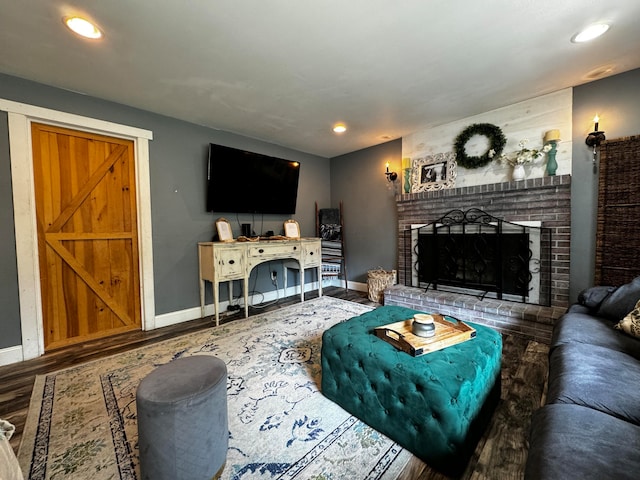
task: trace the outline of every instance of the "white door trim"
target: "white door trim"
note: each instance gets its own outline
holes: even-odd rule
[[[155,328],[155,315],[149,165],[149,142],[154,137],[151,131],[16,102],[0,98],[0,110],[8,112],[8,121],[15,229],[20,314],[22,337],[22,359],[27,360],[44,354],[44,342],[38,253],[31,140],[31,123],[35,122],[53,125],[130,140],[134,141],[137,191],[137,214],[139,241],[140,292],[142,327],[146,331]]]

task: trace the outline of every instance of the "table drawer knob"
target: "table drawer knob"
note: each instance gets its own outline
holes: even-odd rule
[[[260,253],[264,253],[264,249],[259,249],[258,252]]]
[[[231,265],[233,265],[235,262],[235,260],[229,260],[228,264],[229,263]]]

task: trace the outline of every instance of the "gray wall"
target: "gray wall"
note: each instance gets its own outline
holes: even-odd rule
[[[593,117],[597,112],[600,117],[600,129],[604,130],[607,138],[611,139],[640,134],[640,69],[631,71],[573,88],[573,147],[572,170],[572,230],[571,253],[570,298],[574,302],[581,290],[593,284],[595,269],[595,235],[597,208],[598,173],[593,170],[592,151],[584,142],[588,133],[593,130]]]
[[[205,212],[206,154],[209,143],[217,143],[301,162],[297,210],[294,217],[300,224],[303,236],[315,236],[315,201],[327,205],[330,201],[330,160],[230,133],[206,128],[148,112],[0,74],[0,98],[11,100],[150,130],[154,137],[149,146],[156,314],[161,314],[199,306],[199,289],[196,242],[211,240],[214,233],[214,219],[223,215],[231,221],[235,236],[240,235],[240,223],[253,223],[257,232],[271,230],[279,234],[286,216],[270,215],[261,216],[209,213]],[[6,112],[0,114],[0,219],[3,226],[0,230],[0,238],[3,254],[0,261],[0,348],[21,344],[10,167]],[[250,282],[250,289],[265,292],[273,289],[268,273],[271,267],[264,265],[255,269]],[[238,188],[242,188],[242,179],[229,179],[238,183]],[[279,270],[281,265],[277,264],[272,267]]]
[[[341,199],[343,203],[348,274],[350,281],[366,283],[368,270],[381,267],[386,270],[395,269],[397,264],[397,220],[395,198],[395,192],[400,193],[401,183],[400,168],[403,142],[399,139],[331,159],[331,199],[333,207],[337,207]],[[388,182],[384,174],[386,161],[390,163],[390,170],[397,172],[399,176],[396,182]]]

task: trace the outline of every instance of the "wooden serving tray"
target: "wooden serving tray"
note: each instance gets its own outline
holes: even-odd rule
[[[475,337],[476,333],[475,329],[458,320],[453,317],[436,314],[430,314],[433,316],[436,329],[435,335],[431,337],[423,337],[417,336],[412,333],[412,319],[405,320],[377,327],[374,330],[375,335],[399,349],[415,357],[436,351],[466,341]]]

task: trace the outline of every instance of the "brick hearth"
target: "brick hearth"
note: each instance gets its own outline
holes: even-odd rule
[[[414,308],[435,310],[452,315],[460,319],[486,324],[505,332],[524,335],[548,343],[554,321],[562,314],[569,304],[570,213],[571,175],[563,175],[492,184],[464,187],[437,191],[396,195],[398,218],[398,285],[385,289],[385,305],[404,305]],[[486,298],[482,300],[473,296],[436,291],[429,291],[404,285],[410,282],[411,275],[406,270],[406,258],[410,253],[404,244],[404,233],[413,224],[428,223],[455,209],[466,210],[474,207],[510,222],[540,221],[543,227],[551,228],[551,305],[547,307]]]

